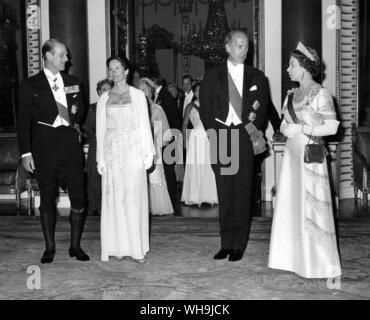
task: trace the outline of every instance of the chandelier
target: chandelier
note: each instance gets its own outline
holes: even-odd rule
[[[226,59],[227,55],[225,50],[224,41],[225,37],[229,30],[224,4],[224,0],[209,0],[209,8],[207,22],[205,29],[203,30],[200,23],[198,32],[193,24],[192,33],[190,33],[186,43],[182,42],[180,46],[180,52],[185,55],[194,55],[204,59],[206,63],[215,64],[221,63]]]

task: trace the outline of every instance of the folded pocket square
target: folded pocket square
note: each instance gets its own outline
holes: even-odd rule
[[[255,85],[251,87],[249,91],[256,91],[257,90],[257,86]]]

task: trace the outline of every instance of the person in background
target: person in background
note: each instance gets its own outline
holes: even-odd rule
[[[182,111],[181,106],[181,102],[183,95],[184,97],[184,92],[179,88],[178,88],[177,84],[173,83],[169,83],[167,86],[168,90],[175,100],[176,101],[176,105],[180,114],[181,114]],[[174,168],[176,176],[176,181],[179,182],[183,182],[184,174],[184,164],[182,163],[176,163]],[[177,145],[178,149],[178,153],[182,153],[182,158],[184,163],[185,157],[185,150],[181,148],[183,144],[180,143]]]
[[[193,78],[189,75],[184,75],[182,78],[182,87],[184,94],[185,95],[181,98],[180,103],[182,114],[183,117],[187,106],[191,103],[194,95],[194,93],[192,89],[193,85]]]
[[[179,134],[181,131],[181,114],[179,110],[176,106],[176,102],[166,88],[162,85],[162,81],[157,78],[150,79],[153,81],[155,89],[155,94],[154,103],[160,105],[165,113],[170,127],[174,134],[171,143],[176,143],[176,151],[179,141],[182,149],[182,141],[180,141],[180,137],[176,134],[176,129]],[[177,198],[177,185],[175,169],[175,164],[168,161],[164,155],[163,158],[163,162],[167,185],[168,191],[170,195],[171,201],[176,214],[176,208],[178,207]],[[175,158],[175,149],[171,156],[171,160]],[[164,148],[162,151],[164,152]]]
[[[218,204],[218,200],[216,182],[214,172],[212,171],[210,157],[210,143],[199,115],[199,108],[201,108],[199,101],[199,88],[200,84],[198,83],[193,88],[194,96],[192,102],[188,104],[185,110],[182,132],[187,150],[185,172],[183,184],[181,201],[188,205],[192,205],[197,204],[200,208],[202,203],[208,203],[212,205]],[[192,122],[193,127],[190,131],[189,139],[187,136],[187,128],[188,121]]]
[[[87,143],[89,146],[86,166],[87,178],[87,187],[88,211],[87,215],[100,215],[101,207],[101,177],[97,171],[96,160],[96,102],[89,107],[87,118],[84,128],[84,133],[87,140]],[[111,81],[107,79],[103,79],[97,83],[97,87],[96,89],[99,97],[105,92],[111,89],[113,85]]]
[[[160,215],[158,216],[173,214],[174,212],[168,191],[162,161],[162,148],[171,140],[171,131],[165,114],[161,106],[153,102],[154,90],[154,84],[149,78],[143,78],[138,81],[138,88],[144,92],[148,100],[150,108],[150,115],[154,138],[154,142],[156,153],[154,160],[155,169],[149,174],[149,207],[152,215]]]
[[[181,110],[181,105],[180,107],[181,102],[180,102],[184,94],[182,90],[178,88],[178,87],[174,82],[173,84],[172,82],[167,85],[167,89],[175,100],[176,102],[177,107]]]
[[[139,71],[137,70],[136,69],[133,73],[132,80],[132,86],[136,88],[138,88],[138,84],[140,80],[141,76]]]

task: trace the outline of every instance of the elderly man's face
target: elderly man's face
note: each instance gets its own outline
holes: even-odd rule
[[[51,70],[51,71],[57,73],[55,72],[63,71],[65,68],[66,63],[68,60],[68,52],[65,46],[61,43],[57,43],[54,47],[52,51],[53,52],[47,52],[46,55],[46,67]]]
[[[226,50],[229,56],[229,60],[233,63],[237,63],[240,64],[244,63],[245,60],[248,52],[248,39],[244,33],[235,33],[232,37],[232,39],[226,45]]]

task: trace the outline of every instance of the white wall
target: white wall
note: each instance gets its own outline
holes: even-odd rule
[[[42,44],[47,40],[50,38],[50,31],[49,12],[49,0],[40,0],[41,14],[41,44]]]
[[[328,88],[332,95],[335,95],[336,91],[336,29],[333,25],[333,20],[332,18],[334,10],[335,10],[336,0],[322,0],[322,59],[325,66],[325,79],[323,85]]]
[[[282,37],[282,0],[265,0],[264,16],[265,26],[265,74],[269,80],[272,99],[277,110],[280,115],[281,109],[281,100],[282,80],[281,82],[282,68],[281,63],[282,59],[281,55],[282,49],[281,41]],[[272,194],[271,192],[274,185],[274,172],[273,153],[271,149],[271,155],[265,162],[265,177],[264,175],[265,193],[263,196],[263,200],[268,201],[272,201]],[[273,132],[273,131],[270,123],[266,135],[270,142]]]
[[[87,0],[88,26],[88,43],[89,65],[89,75],[90,95],[89,99],[91,104],[97,101],[98,97],[96,90],[96,85],[98,81],[107,77],[106,65],[105,65],[107,58],[107,45],[108,41],[106,33],[106,5],[104,0]]]

